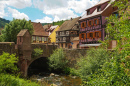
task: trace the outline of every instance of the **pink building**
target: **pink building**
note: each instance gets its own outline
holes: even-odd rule
[[[96,5],[86,10],[86,14],[79,19],[80,29],[79,40],[81,49],[82,48],[86,48],[92,46],[97,47],[95,46],[99,46],[102,44],[98,41],[100,40],[104,41],[105,35],[106,37],[105,29],[107,21],[105,18],[110,16],[116,9],[117,11],[117,8],[116,7],[112,7],[112,6],[109,2],[111,1],[109,0],[100,0]],[[113,1],[115,0],[111,0]]]

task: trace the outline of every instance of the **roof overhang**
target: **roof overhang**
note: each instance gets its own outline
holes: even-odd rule
[[[81,44],[80,47],[87,47],[96,46],[100,46],[102,44],[100,43],[98,44]]]

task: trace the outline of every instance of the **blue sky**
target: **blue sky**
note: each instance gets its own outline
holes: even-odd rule
[[[0,0],[0,17],[3,18],[7,19],[8,20],[12,20],[14,18],[18,19],[22,19],[25,18],[26,20],[30,20],[34,22],[49,23],[54,22],[52,21],[57,21],[61,20],[70,19],[71,17],[74,18],[79,16],[83,16],[81,15],[85,14],[85,10],[91,7],[97,3],[98,3],[99,0]]]

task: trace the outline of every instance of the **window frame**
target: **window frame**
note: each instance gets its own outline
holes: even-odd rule
[[[98,6],[97,8],[97,12],[103,11],[101,9],[101,6]]]

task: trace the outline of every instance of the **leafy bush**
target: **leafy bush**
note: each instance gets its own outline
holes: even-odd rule
[[[107,50],[101,48],[97,49],[91,48],[93,49],[88,50],[86,56],[85,57],[81,57],[80,61],[77,63],[78,68],[76,72],[74,73],[80,76],[83,80],[90,80],[88,79],[93,76],[91,75],[95,73],[95,72],[99,72],[97,71],[102,68],[102,66],[109,58],[109,52],[107,52]]]
[[[40,84],[33,82],[32,82],[29,80],[20,79],[19,77],[11,76],[13,75],[4,74],[0,74],[0,86],[40,86]]]
[[[124,63],[122,66],[121,62],[121,58],[122,56],[118,51],[114,51],[116,52],[113,52],[112,59],[110,59],[110,61],[105,62],[102,68],[103,69],[98,70],[101,72],[99,74],[95,73],[91,79],[91,81],[85,83],[88,85],[105,86],[103,85],[112,86],[129,86],[130,84],[130,78],[124,70],[125,70],[124,65]]]
[[[43,51],[41,48],[36,48],[35,50],[34,48],[34,51],[33,55],[37,57],[38,56],[42,55]]]
[[[17,65],[14,64],[17,63],[18,59],[19,58],[15,57],[15,54],[11,54],[11,55],[8,53],[3,52],[2,56],[1,54],[0,57],[0,72],[2,73],[6,73],[7,70],[11,71],[9,72],[14,72],[18,70]]]
[[[65,57],[65,53],[64,53],[62,48],[55,50],[51,56],[49,58],[49,67],[50,65],[51,69],[58,70],[64,70],[67,66],[67,62],[68,62]]]

